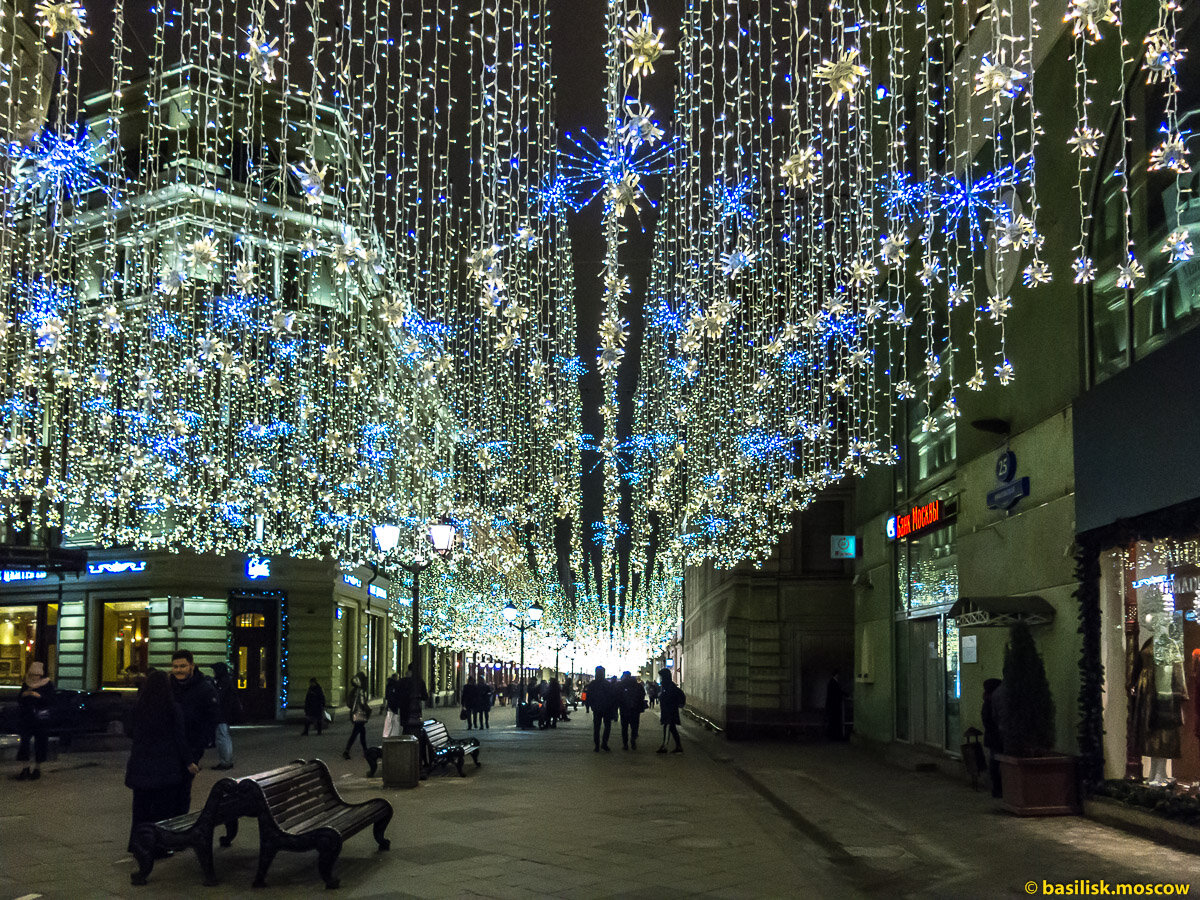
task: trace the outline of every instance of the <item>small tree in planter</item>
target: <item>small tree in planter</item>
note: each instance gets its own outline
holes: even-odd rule
[[[999,714],[1004,753],[997,757],[1000,763],[1003,794],[1002,807],[1018,815],[1046,815],[1069,814],[1077,811],[1077,793],[1074,757],[1053,752],[1055,734],[1054,705],[1043,661],[1029,628],[1025,621],[1019,621],[1011,627],[1009,644],[1006,648]]]
[[[1043,661],[1028,625],[1023,621],[1018,621],[1011,629],[1003,667],[1003,701],[1000,724],[1006,755],[1018,757],[1034,757],[1043,755],[1053,749],[1055,736],[1054,705]]]

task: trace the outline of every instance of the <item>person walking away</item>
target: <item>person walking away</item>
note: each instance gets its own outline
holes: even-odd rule
[[[353,680],[347,703],[350,713],[352,729],[343,754],[343,759],[350,759],[350,749],[356,737],[359,739],[365,758],[367,749],[366,736],[366,725],[371,713],[367,691],[367,679],[365,673],[360,671]]]
[[[1002,796],[1002,786],[1000,768],[996,755],[1004,753],[1003,740],[999,725],[996,693],[1003,683],[999,678],[988,678],[983,683],[983,698],[981,712],[983,728],[983,745],[988,751],[988,767],[992,796],[998,798]]]
[[[206,747],[213,743],[218,704],[217,694],[213,683],[196,668],[193,655],[189,650],[181,649],[173,652],[171,686],[174,699],[182,709],[185,736],[191,761],[198,768]],[[191,792],[194,774],[189,768],[180,787],[179,810],[186,812],[191,808]]]
[[[392,673],[386,682],[384,695],[385,711],[385,716],[382,736],[385,738],[401,734],[403,723],[400,704],[400,690],[399,686],[400,680],[398,673]]]
[[[635,680],[629,671],[624,671],[620,681],[621,694],[620,707],[621,733],[623,748],[636,750],[640,724],[640,716],[646,708],[645,690],[639,681]]]
[[[311,677],[304,701],[305,723],[302,735],[307,736],[311,726],[315,723],[318,737],[322,734],[325,718],[326,697],[316,677]]]
[[[675,746],[672,752],[677,753],[683,753],[681,743],[677,727],[680,723],[680,709],[685,705],[686,699],[683,691],[672,680],[671,669],[664,668],[659,671],[661,686],[659,698],[660,710],[660,722],[663,727],[663,733],[662,744],[656,753],[667,753],[667,737],[669,732],[674,741]]]
[[[53,681],[46,676],[44,662],[34,661],[29,666],[18,699],[20,736],[17,760],[26,763],[30,762],[30,744],[33,744],[33,767],[27,765],[15,776],[16,780],[35,780],[41,777],[40,765],[46,760],[48,744],[48,721],[55,688]]]
[[[482,728],[490,728],[489,717],[489,713],[492,706],[494,695],[491,687],[481,676],[477,684],[477,710],[478,726]]]
[[[403,733],[417,736],[419,743],[419,754],[422,766],[432,765],[432,756],[428,740],[422,726],[423,702],[429,702],[429,695],[424,681],[415,673],[413,665],[409,662],[406,676],[400,680],[399,692],[403,721]]]
[[[839,678],[840,671],[835,668],[827,684],[825,712],[827,737],[831,740],[840,741],[845,740],[845,714],[844,710],[845,694]]]
[[[133,792],[131,829],[128,851],[132,852],[133,831],[140,823],[159,821],[188,813],[187,805],[180,806],[183,782],[199,773],[199,766],[193,761],[185,733],[183,712],[172,696],[171,678],[164,671],[151,670],[138,693],[131,726],[131,748],[126,768],[125,783]]]
[[[657,704],[660,689],[658,683],[652,680],[647,686],[648,707],[654,708]]]
[[[593,734],[596,753],[602,750],[609,751],[608,740],[610,735],[612,722],[616,716],[619,699],[615,691],[605,677],[605,670],[603,666],[596,666],[595,678],[587,687],[587,702],[593,715]]]
[[[218,699],[214,732],[214,741],[218,756],[218,764],[212,767],[216,770],[227,770],[233,768],[233,747],[230,726],[240,718],[240,706],[228,666],[222,662],[213,664],[213,683]]]
[[[475,724],[478,713],[478,704],[477,687],[474,676],[469,676],[462,690],[462,703],[463,709],[466,713],[467,726],[468,730],[473,729]]]

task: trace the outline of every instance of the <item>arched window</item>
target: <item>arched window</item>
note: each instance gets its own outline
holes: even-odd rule
[[[1122,146],[1119,115],[1114,112],[1098,170],[1102,175],[1094,196],[1090,251],[1098,273],[1090,295],[1090,370],[1092,384],[1107,378],[1200,323],[1200,257],[1174,264],[1162,249],[1168,234],[1177,228],[1187,229],[1200,250],[1200,173],[1177,174],[1170,170],[1148,170],[1150,152],[1161,143],[1167,89],[1160,83],[1148,85],[1137,43],[1127,51],[1135,53],[1140,65],[1127,86],[1126,106],[1128,146]],[[1179,122],[1193,167],[1200,167],[1200,60],[1188,56],[1179,65]],[[1117,266],[1125,262],[1126,251],[1122,184],[1119,174],[1122,163],[1126,166],[1131,212],[1130,231],[1135,255],[1145,268],[1146,276],[1128,291],[1117,286]],[[1198,46],[1200,17],[1193,5],[1179,16],[1178,47]],[[1093,88],[1093,111],[1101,108],[1100,92]],[[1176,202],[1183,190],[1183,207],[1177,217]]]

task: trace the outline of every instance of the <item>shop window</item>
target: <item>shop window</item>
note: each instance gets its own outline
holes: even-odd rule
[[[266,619],[264,613],[244,613],[237,616],[234,622],[236,628],[259,628],[266,627]]]
[[[38,606],[21,606],[17,607],[4,607],[0,612],[0,685],[18,686],[22,684],[29,665],[39,657]],[[57,626],[58,604],[45,604],[45,632],[41,637],[45,645],[44,656],[49,677],[55,679],[57,675]]]
[[[902,611],[911,614],[930,609],[951,605],[958,599],[957,563],[955,551],[956,526],[952,524],[907,542],[900,547],[898,567],[899,599]]]
[[[148,669],[149,641],[149,609],[146,599],[103,603],[101,635],[101,685],[105,687],[120,687],[135,686]]]

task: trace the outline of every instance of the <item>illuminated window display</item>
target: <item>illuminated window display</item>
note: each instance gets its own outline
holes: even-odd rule
[[[148,664],[149,642],[149,608],[146,599],[103,603],[101,638],[102,645],[101,662],[101,685],[105,687],[119,687],[136,686],[140,677],[146,675]]]
[[[29,664],[34,661],[38,640],[38,620],[39,606],[0,607],[0,685],[18,686],[22,683]],[[45,658],[47,673],[53,680],[57,674],[57,638],[58,604],[45,604],[46,654]]]

